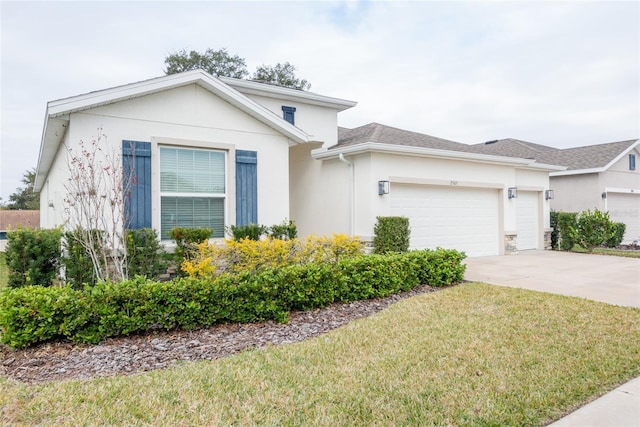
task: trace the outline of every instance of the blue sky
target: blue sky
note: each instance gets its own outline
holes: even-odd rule
[[[0,82],[1,123],[0,142],[0,196],[5,200],[19,185],[23,172],[36,165],[47,101],[53,100],[163,75],[163,58],[180,49],[199,50],[224,48],[246,59],[250,73],[259,65],[288,61],[298,67],[298,74],[312,82],[311,92],[357,101],[358,106],[339,115],[339,125],[349,127],[375,122],[467,143],[510,137],[558,147],[572,147],[640,137],[640,3],[634,1],[454,2],[161,2],[0,2],[1,53]]]

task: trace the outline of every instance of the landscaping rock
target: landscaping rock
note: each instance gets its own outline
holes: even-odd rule
[[[15,350],[0,344],[0,374],[14,380],[29,383],[38,383],[68,379],[86,379],[119,375],[128,375],[138,372],[167,368],[181,361],[213,360],[246,350],[271,345],[289,344],[320,335],[356,319],[371,315],[402,299],[435,290],[428,286],[422,286],[410,291],[379,299],[373,299],[342,304],[337,303],[323,309],[290,313],[288,324],[280,324],[272,321],[254,324],[231,324],[217,325],[208,329],[185,331],[156,331],[146,334],[107,339],[98,345],[81,345],[65,342],[52,342],[24,350]]]

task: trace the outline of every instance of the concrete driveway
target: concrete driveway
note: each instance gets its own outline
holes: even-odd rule
[[[550,251],[534,250],[536,251],[523,251],[516,255],[467,258],[465,262],[467,266],[465,276],[466,280],[483,282],[491,284],[522,288],[571,296],[575,296],[623,306],[640,307],[640,259]]]

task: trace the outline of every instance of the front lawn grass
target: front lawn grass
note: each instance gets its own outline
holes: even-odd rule
[[[353,322],[330,333],[300,343],[253,350],[212,362],[186,363],[174,368],[124,377],[27,385],[0,378],[0,414],[6,424],[85,425],[400,425],[544,425],[640,374],[640,309],[614,306],[582,299],[476,283],[466,284],[406,299],[376,315]]]
[[[640,258],[640,250],[626,250],[611,248],[597,247],[590,253],[595,254],[613,256],[625,257],[632,258]],[[571,250],[571,252],[589,254],[590,252],[584,248],[579,245],[575,245]]]
[[[593,251],[594,254],[598,254],[605,255],[625,257],[634,258],[640,258],[640,250],[624,250],[608,248],[595,248]]]

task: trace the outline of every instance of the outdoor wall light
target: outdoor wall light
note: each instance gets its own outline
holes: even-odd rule
[[[604,191],[601,195],[602,199],[606,199],[607,197],[607,193],[605,192]]]
[[[545,200],[549,200],[554,199],[554,190],[545,190]]]
[[[510,199],[517,198],[517,187],[512,187],[508,188],[508,198]]]
[[[378,194],[380,195],[389,194],[390,185],[389,181],[381,180],[383,181],[378,181]]]

